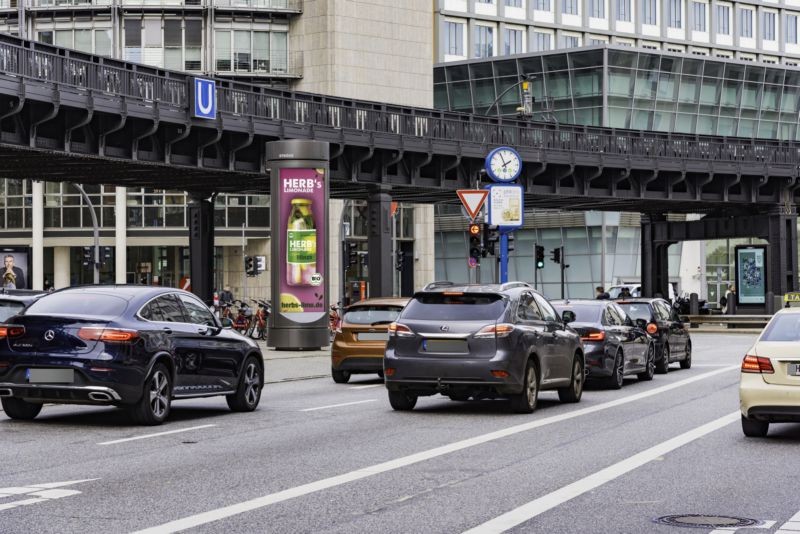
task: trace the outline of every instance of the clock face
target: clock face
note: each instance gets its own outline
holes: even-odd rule
[[[516,179],[520,172],[521,168],[521,162],[517,153],[510,149],[499,149],[493,153],[490,158],[489,165],[492,173],[496,179],[503,181],[512,181]]]

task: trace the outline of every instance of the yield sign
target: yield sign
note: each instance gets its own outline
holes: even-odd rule
[[[477,215],[484,203],[489,193],[489,190],[457,190],[457,194],[470,217],[470,218],[474,219]]]

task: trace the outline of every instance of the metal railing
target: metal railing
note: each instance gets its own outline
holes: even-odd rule
[[[612,155],[660,160],[691,160],[790,165],[797,169],[800,164],[800,143],[771,140],[741,139],[571,126],[519,121],[362,101],[355,101],[309,94],[284,92],[228,80],[217,79],[218,112],[239,115],[249,115],[270,120],[283,120],[367,132],[408,136],[429,140],[483,144],[506,144],[526,149]],[[184,109],[188,108],[187,83],[191,75],[83,54],[6,35],[0,35],[0,74],[24,77],[78,88],[162,103]]]

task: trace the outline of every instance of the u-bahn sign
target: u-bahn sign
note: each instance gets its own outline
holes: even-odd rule
[[[216,81],[199,78],[192,78],[192,86],[190,89],[190,109],[193,113],[193,117],[205,119],[216,119],[217,104]]]

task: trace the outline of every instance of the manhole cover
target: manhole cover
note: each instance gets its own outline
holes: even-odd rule
[[[678,527],[699,528],[715,529],[716,528],[740,528],[760,525],[761,521],[753,519],[728,516],[722,516],[695,514],[682,514],[659,517],[653,520],[655,523]]]

